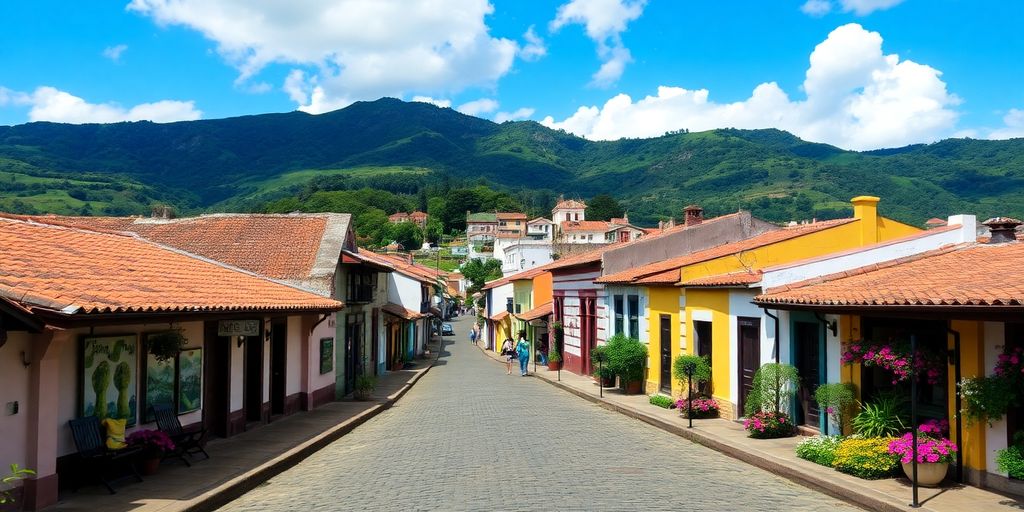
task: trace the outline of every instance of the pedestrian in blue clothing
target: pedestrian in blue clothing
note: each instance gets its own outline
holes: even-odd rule
[[[530,345],[526,338],[525,331],[520,330],[518,336],[518,340],[516,344],[516,351],[520,366],[521,376],[527,376],[527,365],[529,357]]]

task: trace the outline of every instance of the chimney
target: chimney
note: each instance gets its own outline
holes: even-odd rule
[[[690,205],[684,208],[684,217],[686,226],[692,226],[701,224],[703,220],[703,208],[697,205]]]
[[[1016,242],[1016,228],[1022,224],[1022,221],[1016,219],[1005,217],[997,217],[985,220],[982,224],[988,227],[990,231],[990,238],[989,243],[993,244],[1011,242]]]
[[[860,245],[862,246],[876,243],[880,241],[878,229],[878,217],[877,206],[880,200],[878,197],[870,196],[859,196],[851,199],[854,210],[854,218],[859,219],[860,235]]]

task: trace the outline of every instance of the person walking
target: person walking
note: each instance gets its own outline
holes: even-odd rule
[[[469,336],[471,343],[475,343],[477,338],[477,333],[474,325],[474,328],[470,330]]]
[[[518,335],[518,339],[515,351],[519,361],[521,376],[527,376],[527,371],[530,348],[530,344],[526,339],[525,331],[520,330]]]
[[[505,357],[506,361],[506,366],[507,374],[511,376],[511,366],[513,358],[516,352],[512,341],[510,338],[506,338],[503,343],[500,354]]]

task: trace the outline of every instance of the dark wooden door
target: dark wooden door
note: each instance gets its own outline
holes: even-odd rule
[[[695,343],[698,355],[704,358],[710,367],[712,364],[712,322],[704,321],[695,321],[694,324]],[[698,393],[705,396],[711,396],[712,390],[710,378],[709,381],[698,384],[697,389]],[[712,375],[715,369],[712,366]]]
[[[280,415],[285,413],[287,353],[287,321],[284,317],[271,321],[271,380],[270,385],[271,415]]]
[[[244,392],[244,404],[246,423],[262,422],[263,386],[263,335],[246,337],[244,343]]]
[[[660,335],[661,357],[660,385],[661,391],[671,395],[672,369],[672,357],[671,348],[672,344],[671,333],[671,316],[662,314],[660,317]]]
[[[232,338],[217,336],[217,321],[209,321],[204,324],[204,359],[203,416],[204,425],[213,436],[227,437],[229,433],[229,407],[230,385],[230,354]]]
[[[746,398],[752,389],[754,375],[760,365],[760,350],[759,319],[746,317],[738,317],[739,345],[739,390],[740,394],[738,403],[741,416],[745,410]]]
[[[816,428],[820,427],[820,412],[819,407],[814,397],[814,392],[821,383],[820,362],[821,327],[818,323],[806,322],[795,322],[794,326],[795,346],[795,364],[800,376],[800,387],[797,393],[797,421],[801,424]]]

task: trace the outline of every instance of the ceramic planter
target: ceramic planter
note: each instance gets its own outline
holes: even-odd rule
[[[625,394],[630,395],[641,394],[643,391],[643,381],[632,381],[627,383],[626,383],[623,389]]]
[[[561,369],[562,363],[561,361],[553,361],[549,360],[547,365],[549,370],[552,371],[557,371]]]
[[[944,462],[930,463],[917,463],[917,471],[918,477],[917,481],[918,485],[926,487],[938,487],[945,477],[948,469],[949,464]],[[912,471],[913,473],[912,463],[902,463],[902,468],[908,479],[912,479]]]
[[[140,467],[140,472],[144,475],[148,475],[146,476],[157,474],[161,460],[161,457],[157,456],[158,457],[147,457],[141,460]]]

